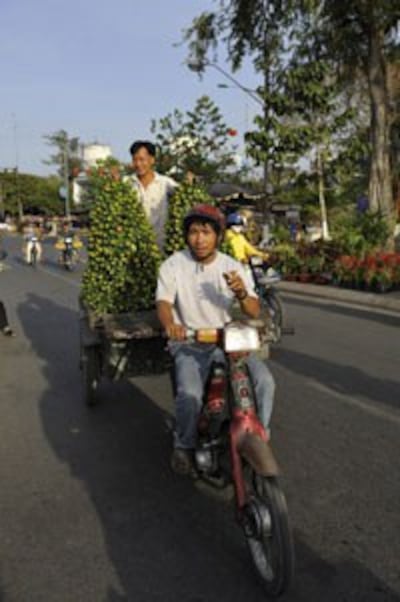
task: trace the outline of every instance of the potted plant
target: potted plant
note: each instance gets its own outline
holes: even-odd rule
[[[357,258],[353,256],[349,255],[341,255],[336,261],[334,265],[334,277],[338,285],[346,288],[350,288],[353,284],[355,279],[355,269]]]
[[[300,268],[300,263],[297,257],[293,256],[291,257],[287,257],[285,261],[281,265],[281,272],[285,280],[292,281],[296,281],[297,279]]]
[[[392,272],[389,266],[380,267],[376,267],[367,271],[366,276],[366,280],[371,288],[374,292],[383,293],[387,292],[391,289],[392,285]]]

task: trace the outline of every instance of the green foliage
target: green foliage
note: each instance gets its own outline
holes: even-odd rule
[[[73,168],[82,168],[82,162],[79,155],[79,137],[69,137],[68,133],[62,129],[51,134],[43,136],[47,143],[55,149],[55,153],[51,155],[49,159],[42,161],[48,165],[55,165],[58,167],[57,172],[60,177],[64,180],[66,175],[70,178]],[[65,173],[65,164],[67,162],[68,174]],[[65,161],[65,153],[67,153],[67,161]]]
[[[332,234],[334,239],[339,245],[343,254],[353,255],[360,257],[377,249],[380,250],[384,248],[387,242],[389,235],[389,228],[385,219],[377,213],[372,213],[360,214],[354,211],[349,215],[343,216],[332,224]]]
[[[18,173],[14,171],[12,172],[0,173],[0,192],[4,201],[4,207],[5,211],[15,216],[19,214],[19,202],[23,210],[30,210],[41,213],[52,215],[62,214],[63,210],[63,206],[60,200],[58,192],[60,185],[60,180],[56,177],[52,176],[48,177],[42,177],[34,175]]]
[[[289,244],[291,239],[290,236],[290,232],[287,226],[282,224],[277,224],[272,228],[272,232],[271,232],[274,239],[278,244],[282,243],[285,244]]]
[[[399,12],[399,5],[397,0],[377,0],[373,2],[361,2],[357,0],[351,0],[345,3],[328,0],[319,8],[314,6],[311,13],[318,16],[318,32],[326,53],[333,58],[342,81],[348,82],[354,91],[360,87],[360,81],[365,85],[370,111],[369,138],[371,142],[369,156],[370,167],[369,172],[369,194],[371,206],[374,210],[381,210],[387,217],[388,223],[393,219],[394,209],[392,189],[392,180],[389,145],[390,131],[395,122],[392,113],[392,104],[388,91],[388,70],[400,48],[398,32]]]
[[[161,255],[156,243],[154,233],[136,193],[128,182],[124,182],[119,176],[115,161],[106,161],[91,172],[90,181],[93,204],[90,216],[91,226],[89,238],[89,258],[88,265],[83,277],[82,296],[86,305],[97,313],[120,313],[152,308],[154,303],[157,273],[161,259]]]
[[[204,203],[209,204],[213,204],[213,200],[201,186],[195,184],[191,184],[187,182],[183,182],[176,190],[169,201],[167,219],[165,227],[165,243],[164,250],[166,255],[170,255],[176,251],[183,250],[186,246],[183,234],[183,220],[188,211],[195,205]]]
[[[214,10],[204,12],[194,19],[184,33],[184,40],[188,45],[188,66],[200,75],[218,59],[219,46],[225,46],[233,72],[237,70],[246,58],[250,59],[260,77],[259,98],[263,109],[255,121],[255,127],[246,137],[248,152],[258,165],[266,166],[270,184],[276,184],[275,192],[281,193],[288,180],[274,175],[283,173],[289,163],[293,164],[303,155],[319,146],[319,185],[324,183],[333,202],[343,202],[346,198],[353,199],[364,189],[367,175],[372,206],[381,208],[390,221],[393,216],[393,208],[388,137],[392,148],[391,164],[396,176],[399,168],[398,138],[399,122],[398,97],[391,97],[388,91],[388,67],[395,67],[400,53],[398,30],[399,14],[399,0],[382,0],[363,2],[352,0],[347,2],[306,0],[301,2],[296,0],[220,0]],[[315,170],[312,157],[310,168]],[[367,162],[375,168],[369,169]]]
[[[155,135],[155,139],[159,149],[158,158],[158,169],[163,172],[169,171],[173,168],[175,177],[181,178],[189,171],[210,182],[221,176],[233,162],[233,149],[228,147],[228,135],[229,129],[225,122],[217,105],[207,96],[202,96],[197,100],[194,109],[184,113],[177,109],[161,119],[152,121],[151,130]]]
[[[300,273],[301,261],[297,253],[294,245],[286,242],[281,242],[275,245],[270,255],[270,259],[269,260],[274,267],[276,269],[284,276],[294,275]]]
[[[302,274],[307,274],[311,276],[318,277],[325,276],[327,279],[332,272],[335,262],[341,251],[336,241],[324,241],[320,240],[313,243],[306,243],[302,242],[294,244],[280,243],[274,247],[271,256],[271,261],[276,268],[286,277]]]

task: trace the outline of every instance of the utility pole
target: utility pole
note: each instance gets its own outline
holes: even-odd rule
[[[1,176],[0,183],[0,218],[1,220],[4,219],[4,186],[3,179]]]
[[[18,173],[19,157],[18,141],[17,132],[17,124],[16,117],[14,113],[12,113],[13,125],[14,138],[15,154],[15,166],[14,170],[15,178],[15,186],[16,198],[18,210],[19,220],[22,221],[23,219],[23,206],[20,198],[19,181]]]
[[[64,146],[63,154],[64,166],[64,176],[65,198],[65,217],[70,218],[69,195],[69,177],[68,156],[68,138],[66,138]]]

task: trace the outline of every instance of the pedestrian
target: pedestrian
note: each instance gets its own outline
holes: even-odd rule
[[[369,207],[369,201],[368,197],[364,192],[357,197],[356,205],[357,211],[360,215],[364,214],[368,211]]]
[[[296,242],[297,236],[297,232],[298,230],[296,222],[291,220],[289,223],[288,227],[289,229],[290,239],[292,242]]]
[[[162,249],[164,243],[165,235],[164,230],[167,217],[168,205],[168,200],[170,196],[178,186],[177,182],[170,177],[157,173],[154,168],[156,153],[156,148],[153,142],[137,140],[131,145],[130,150],[134,175],[128,177],[134,188],[138,193],[139,198],[142,202],[145,213],[151,224],[155,232],[158,245]]]
[[[3,302],[0,299],[0,331],[6,336],[15,336],[14,333],[9,324],[5,307]],[[2,247],[0,243],[0,262],[3,261],[7,256],[7,253]],[[0,263],[0,272],[2,266]]]
[[[5,307],[3,302],[1,300],[0,303],[0,330],[3,334],[3,335],[11,337],[15,336],[15,334],[9,324]]]

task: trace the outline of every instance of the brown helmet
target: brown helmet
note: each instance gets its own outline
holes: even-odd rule
[[[192,207],[186,215],[183,221],[184,236],[186,237],[190,226],[193,222],[198,221],[208,223],[212,225],[218,235],[219,235],[225,230],[225,218],[221,211],[217,208],[208,204],[199,204]]]

